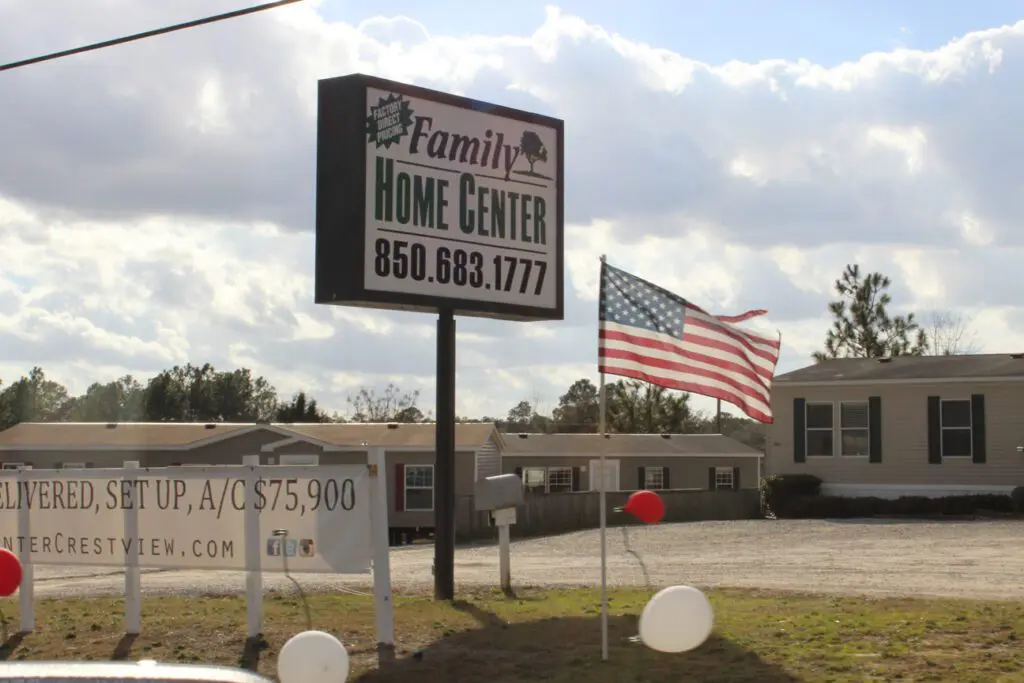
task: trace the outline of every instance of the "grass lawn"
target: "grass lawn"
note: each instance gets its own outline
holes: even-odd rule
[[[602,665],[596,591],[525,591],[515,600],[487,592],[466,595],[457,604],[435,603],[427,597],[401,596],[396,599],[398,661],[385,671],[377,671],[372,599],[358,595],[311,595],[314,627],[334,633],[349,647],[355,669],[350,680],[366,683],[530,682],[540,680],[561,683],[678,683],[682,681],[878,681],[1024,682],[1024,603],[820,597],[722,589],[709,594],[716,611],[715,635],[697,651],[681,655],[660,655],[627,640],[636,633],[636,618],[651,593],[637,590],[612,592],[611,661]],[[233,597],[152,597],[143,602],[143,634],[133,643],[121,642],[122,601],[108,597],[37,601],[37,631],[20,639],[13,636],[0,650],[5,659],[72,659],[151,658],[168,661],[246,665],[273,675],[275,655],[287,638],[305,627],[302,606],[291,594],[268,594],[265,603],[266,642],[246,648],[244,600]],[[10,631],[17,630],[16,601],[4,603]]]

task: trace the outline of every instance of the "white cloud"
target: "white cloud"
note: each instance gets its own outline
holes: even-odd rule
[[[549,408],[578,376],[596,377],[596,304],[599,255],[722,314],[767,307],[770,315],[751,324],[783,332],[782,371],[804,364],[823,339],[832,280],[851,262],[891,275],[896,306],[969,313],[986,351],[1024,349],[1024,310],[1019,303],[1019,261],[1024,255],[1024,145],[1015,131],[1024,109],[1017,82],[1024,63],[1024,23],[969,34],[931,52],[898,48],[828,68],[808,61],[704,64],[550,8],[533,34],[452,37],[411,17],[368,17],[357,26],[326,22],[310,1],[264,14],[0,74],[4,119],[0,133],[0,378],[9,379],[38,364],[75,391],[127,371],[143,376],[184,360],[248,366],[271,379],[283,395],[306,388],[327,408],[342,410],[357,387],[394,381],[432,407],[435,323],[431,316],[312,305],[313,187],[317,79],[360,70],[558,116],[566,120],[567,316],[563,323],[524,324],[459,320],[458,413],[501,415],[519,400],[539,398]],[[0,46],[10,60],[209,13],[209,2],[144,3],[53,0],[47,3],[0,3]]]

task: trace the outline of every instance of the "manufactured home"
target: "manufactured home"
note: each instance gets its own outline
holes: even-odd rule
[[[897,497],[906,495],[941,496],[977,493],[1008,493],[1024,481],[1024,354],[984,354],[944,356],[832,359],[773,378],[772,406],[775,423],[769,426],[765,469],[769,474],[808,473],[821,478],[823,492],[835,495]]]
[[[6,470],[28,465],[34,468],[120,467],[127,461],[137,461],[141,467],[241,465],[243,456],[259,455],[261,464],[272,465],[367,463],[366,447],[384,447],[387,462],[389,525],[394,539],[421,535],[432,531],[434,522],[434,426],[430,424],[360,424],[96,423],[22,423],[0,432],[0,460]],[[471,497],[476,480],[500,473],[500,435],[493,424],[459,424],[456,428],[456,497]]]
[[[611,434],[604,437],[594,434],[504,434],[503,438],[502,467],[504,472],[519,474],[529,492],[599,491],[601,457],[604,453],[607,491],[650,489],[733,490],[758,489],[763,453],[729,437],[716,434]]]

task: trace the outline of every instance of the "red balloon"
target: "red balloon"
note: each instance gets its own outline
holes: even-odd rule
[[[623,511],[632,514],[644,523],[652,524],[661,521],[665,514],[665,506],[661,497],[655,492],[649,490],[635,491],[628,499]]]
[[[8,597],[14,594],[19,588],[22,578],[22,567],[19,558],[11,551],[5,548],[0,548],[0,596]]]

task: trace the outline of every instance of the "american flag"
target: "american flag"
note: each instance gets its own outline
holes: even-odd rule
[[[751,418],[768,424],[773,421],[770,404],[771,382],[780,352],[780,340],[767,338],[739,328],[734,324],[767,312],[759,309],[735,316],[713,316],[683,298],[640,278],[602,262],[599,322],[599,372],[642,380],[657,385],[720,399],[735,405]]]

